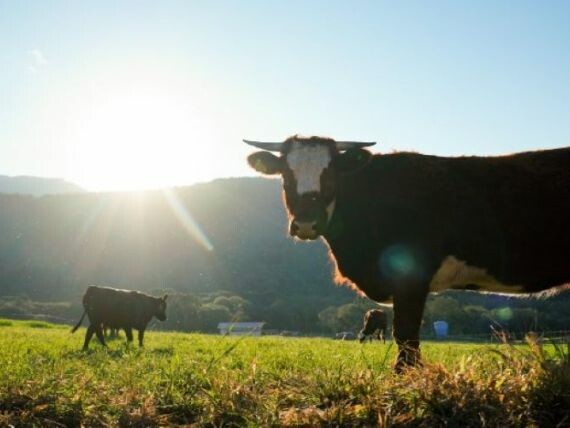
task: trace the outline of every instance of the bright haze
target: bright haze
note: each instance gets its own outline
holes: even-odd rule
[[[349,140],[379,141],[374,151],[410,150],[439,155],[503,154],[519,151],[570,145],[570,1],[387,2],[373,1],[101,1],[93,2],[0,0],[0,174],[60,177],[93,191],[143,189],[196,183],[219,177],[251,175],[244,158],[251,150],[240,139],[276,141],[295,133]]]

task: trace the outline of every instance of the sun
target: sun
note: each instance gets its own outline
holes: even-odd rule
[[[204,143],[212,128],[212,122],[187,93],[178,93],[175,89],[159,85],[119,85],[111,90],[102,91],[91,98],[80,115],[76,139],[70,149],[72,175],[79,183],[96,190],[141,190],[169,186],[175,184],[187,184],[211,178],[207,166],[207,159],[213,155],[211,147]]]

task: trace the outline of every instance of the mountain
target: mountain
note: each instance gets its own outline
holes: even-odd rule
[[[0,193],[9,194],[23,194],[37,196],[55,194],[78,193],[84,192],[85,190],[74,184],[58,178],[47,178],[28,176],[17,176],[15,177],[0,175]]]
[[[280,194],[280,181],[260,178],[234,178],[162,191],[70,194],[45,196],[41,198],[19,195],[0,195],[0,295],[25,295],[35,300],[78,301],[87,285],[94,284],[141,290],[168,289],[177,292],[200,294],[227,291],[240,295],[257,306],[284,305],[296,299],[312,303],[313,309],[331,303],[351,301],[355,294],[332,284],[332,271],[325,244],[320,241],[309,244],[297,242],[287,237],[287,220]]]

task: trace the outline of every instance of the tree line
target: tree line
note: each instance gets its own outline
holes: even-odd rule
[[[239,295],[226,291],[199,294],[177,293],[170,290],[167,314],[169,318],[164,322],[154,321],[152,328],[160,330],[173,330],[189,332],[217,333],[217,325],[221,322],[266,321],[266,330],[277,334],[282,331],[294,331],[305,334],[333,335],[338,332],[345,331],[357,332],[362,327],[363,317],[366,311],[380,306],[366,298],[354,298],[351,302],[323,307],[317,300],[305,299],[301,294],[290,300],[277,300],[268,306],[259,305]],[[570,331],[570,314],[567,310],[570,304],[570,296],[564,293],[549,299],[542,299],[481,295],[469,292],[448,292],[429,296],[423,318],[422,333],[424,337],[434,336],[433,321],[443,320],[448,322],[450,336],[489,336],[496,331],[502,331],[521,336],[528,332]],[[72,323],[79,318],[83,310],[80,302],[37,302],[21,296],[0,298],[0,317],[28,319],[32,318],[55,322]],[[391,307],[381,306],[387,312],[390,323],[393,316]],[[169,290],[155,290],[157,296]]]

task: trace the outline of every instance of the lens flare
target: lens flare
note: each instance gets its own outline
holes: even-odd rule
[[[510,320],[513,316],[513,312],[511,308],[507,307],[504,307],[497,310],[497,317],[502,321],[506,321]]]
[[[417,267],[416,265],[416,261],[411,251],[404,245],[395,245],[386,249],[380,256],[380,269],[385,276],[389,278],[402,278],[415,272]]]
[[[197,222],[194,219],[188,210],[172,189],[167,189],[163,191],[165,199],[175,215],[181,223],[187,233],[201,245],[205,249],[210,252],[214,250],[214,248],[212,244]]]

